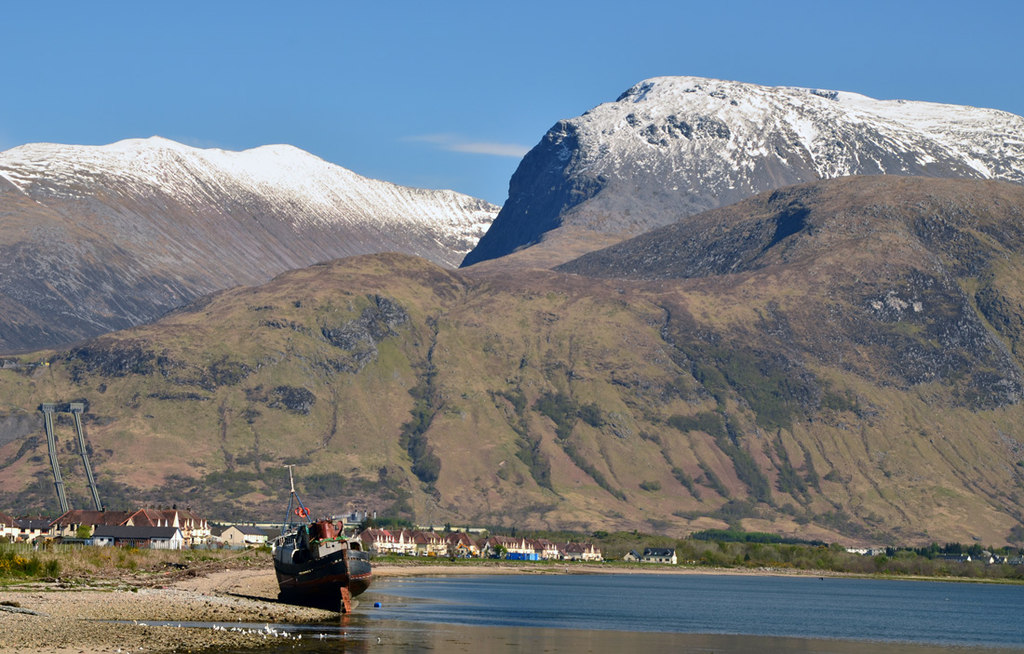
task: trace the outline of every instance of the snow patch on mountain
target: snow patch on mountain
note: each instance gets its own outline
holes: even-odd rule
[[[579,117],[558,122],[524,159],[511,181],[509,198],[490,231],[462,265],[500,256],[540,240],[543,233],[567,224],[608,234],[631,236],[715,207],[727,205],[764,191],[823,178],[883,174],[1000,179],[1024,184],[1024,118],[998,110],[903,100],[877,100],[855,93],[830,90],[766,86],[692,77],[660,77],[643,81],[627,90],[616,101],[600,105]]]
[[[103,201],[118,205],[118,199],[166,197],[185,204],[250,210],[289,217],[296,229],[303,225],[325,227],[346,225],[387,230],[412,228],[426,237],[453,250],[450,256],[428,257],[447,266],[456,265],[488,228],[499,208],[487,202],[451,191],[415,189],[369,179],[289,145],[269,145],[238,152],[215,149],[198,149],[160,137],[130,139],[104,146],[84,146],[38,143],[25,145],[0,153],[0,173],[25,193],[42,202],[50,200],[95,201],[98,190],[116,189],[114,198]]]

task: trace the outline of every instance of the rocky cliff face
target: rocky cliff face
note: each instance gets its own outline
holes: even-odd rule
[[[290,146],[268,146],[243,152],[197,149],[155,137],[98,147],[34,144],[0,152],[0,351],[47,347],[146,322],[203,294],[237,285],[261,283],[282,272],[343,256],[390,251],[416,255],[445,266],[455,266],[484,232],[498,210],[491,204],[452,192],[411,189],[361,177]]]
[[[936,381],[953,388],[957,402],[977,408],[1019,403],[1024,389],[1021,361],[1014,353],[1024,351],[1015,316],[1024,314],[1014,275],[1001,264],[1019,258],[1024,246],[1024,187],[1011,183],[876,176],[841,178],[780,189],[658,229],[557,267],[560,271],[606,278],[658,280],[691,279],[718,286],[731,280],[784,276],[786,289],[775,304],[773,320],[784,314],[784,337],[805,355],[842,366],[876,382],[907,388]],[[845,347],[857,348],[859,356],[849,357]]]
[[[648,79],[628,90],[615,102],[603,104],[575,119],[559,121],[524,159],[510,182],[510,197],[487,234],[463,262],[464,266],[502,256],[536,243],[557,227],[570,227],[628,237],[769,190],[808,181],[851,175],[888,175],[979,178],[1024,182],[1024,118],[993,110],[897,100],[884,102],[847,92],[765,86],[690,77]]]

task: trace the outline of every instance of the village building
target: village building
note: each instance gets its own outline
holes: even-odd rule
[[[14,517],[0,511],[0,542],[12,542],[17,540],[20,532]]]
[[[105,526],[154,527],[174,527],[180,530],[186,547],[197,547],[206,545],[211,538],[211,530],[207,521],[188,510],[180,510],[175,507],[170,509],[151,509],[145,508],[130,512],[120,511],[69,510],[54,521],[54,535],[69,538],[93,535],[97,527]],[[89,531],[87,535],[79,532]]]
[[[353,510],[339,518],[336,515],[335,520],[340,519],[345,529],[356,529],[363,524],[370,518],[376,518],[376,512],[371,513],[365,510],[356,509],[358,510]]]
[[[399,555],[410,556],[415,555],[416,551],[415,535],[412,530],[402,529],[395,536],[392,549],[392,553]]]
[[[674,548],[645,548],[640,561],[647,563],[677,564],[677,556]]]
[[[359,539],[362,544],[365,551],[375,554],[382,554],[388,552],[390,543],[395,539],[386,529],[369,528],[362,531],[357,538]]]
[[[561,552],[555,543],[546,539],[534,539],[531,542],[535,552],[540,560],[557,560],[561,559]]]
[[[474,558],[480,556],[480,549],[474,540],[466,532],[453,532],[448,534],[446,538],[447,544],[447,555],[451,557],[462,558]]]
[[[447,541],[439,535],[433,532],[414,531],[416,532],[411,532],[413,541],[415,545],[415,554],[419,556],[438,557],[447,555],[448,547]]]
[[[220,542],[230,547],[258,547],[265,546],[268,541],[268,537],[265,531],[253,525],[232,525],[223,531],[219,538]]]
[[[131,516],[131,512],[117,511],[69,510],[57,518],[54,522],[56,536],[67,538],[87,537],[91,536],[95,528],[100,525],[113,526],[124,525]]]
[[[114,526],[101,525],[96,527],[91,540],[93,545],[102,546],[132,547],[142,549],[156,549],[179,550],[185,548],[185,541],[179,528],[166,526],[162,527]]]
[[[358,537],[366,550],[378,554],[414,555],[416,551],[415,534],[410,530],[401,530],[397,532],[393,532],[383,529],[371,528],[363,531]]]
[[[32,542],[55,537],[55,526],[51,519],[38,517],[36,518],[16,518],[15,523],[18,529],[18,535],[16,540],[22,542]]]
[[[887,550],[885,547],[866,547],[862,548],[845,548],[847,552],[867,556],[874,556],[886,554]]]
[[[527,539],[523,538],[500,536],[492,536],[482,540],[479,546],[482,556],[490,558],[504,558],[510,560],[528,560],[535,561],[539,559],[532,543]]]
[[[184,510],[173,507],[169,509],[141,509],[132,514],[125,524],[134,526],[175,527],[181,530],[186,547],[198,547],[206,545],[212,539],[212,531],[207,520],[201,518],[188,509]]]
[[[600,549],[590,543],[566,543],[561,549],[561,558],[564,560],[576,561],[597,562],[603,561],[603,557]]]

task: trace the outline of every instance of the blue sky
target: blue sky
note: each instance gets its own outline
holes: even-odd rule
[[[0,15],[0,47],[5,63],[0,78],[0,150],[35,141],[101,145],[124,138],[159,135],[193,145],[237,150],[270,143],[290,143],[363,175],[410,186],[449,188],[503,204],[517,161],[558,119],[575,117],[646,78],[665,75],[696,75],[764,84],[841,89],[880,98],[901,98],[989,107],[1024,115],[1024,4],[1016,1],[760,2],[699,1],[479,2],[264,2],[96,2],[7,3]]]

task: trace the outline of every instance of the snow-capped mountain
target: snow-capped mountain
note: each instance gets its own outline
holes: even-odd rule
[[[611,103],[603,104],[577,118],[558,122],[523,159],[510,184],[510,196],[493,225],[462,265],[499,257],[539,241],[546,232],[563,226],[625,237],[635,235],[711,208],[727,205],[764,191],[803,182],[849,175],[883,174],[998,179],[1024,184],[1024,118],[1003,111],[902,100],[882,101],[847,92],[758,85],[690,77],[663,77],[640,82]]]
[[[448,267],[456,266],[487,229],[499,207],[455,192],[407,188],[363,177],[292,146],[271,145],[240,152],[195,148],[157,137],[128,140],[105,146],[30,144],[0,154],[0,351],[50,346],[145,322],[202,294],[237,285],[261,283],[281,272],[344,256],[391,251],[416,255]]]

